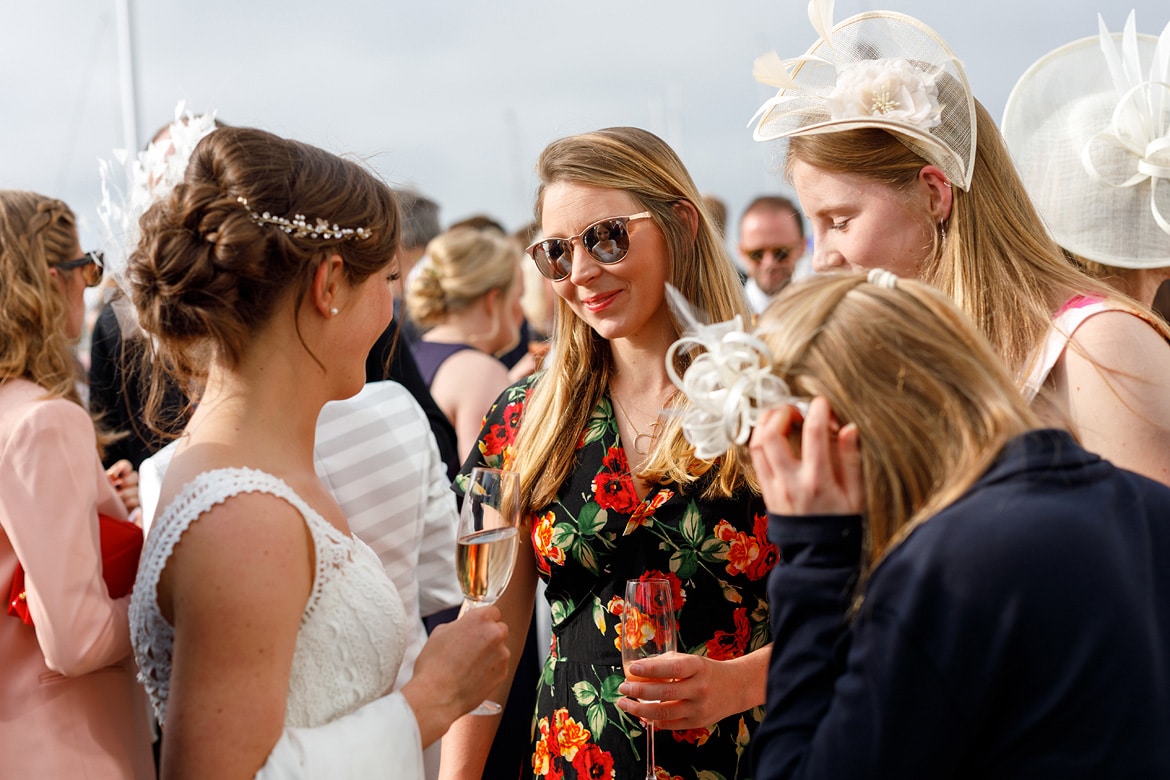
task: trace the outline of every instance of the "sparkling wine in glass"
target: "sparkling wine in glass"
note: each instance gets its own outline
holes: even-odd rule
[[[477,466],[472,470],[461,509],[457,534],[457,572],[461,588],[470,608],[493,603],[505,589],[512,574],[518,547],[519,497],[519,476],[517,472]],[[501,710],[500,704],[486,699],[472,714],[498,714]]]
[[[677,647],[675,617],[670,580],[664,579],[639,579],[627,581],[621,623],[621,641],[623,668],[627,680],[638,682],[654,681],[647,678],[632,675],[628,670],[631,662],[676,651]],[[655,780],[654,723],[647,721],[646,728],[648,747],[646,757],[646,780]]]

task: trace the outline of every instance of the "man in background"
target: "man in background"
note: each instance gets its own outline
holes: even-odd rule
[[[745,294],[752,310],[760,314],[775,295],[792,281],[798,262],[805,254],[805,243],[803,222],[797,209],[789,199],[778,195],[762,195],[755,198],[744,211],[740,221],[738,252],[741,262],[749,277],[745,284]]]

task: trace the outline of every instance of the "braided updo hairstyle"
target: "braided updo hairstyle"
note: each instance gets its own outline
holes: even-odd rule
[[[400,218],[396,200],[390,188],[358,164],[309,145],[250,128],[222,126],[203,138],[192,153],[184,179],[168,198],[152,206],[141,218],[141,240],[126,269],[133,301],[142,327],[152,338],[156,352],[153,371],[168,371],[187,386],[204,378],[211,358],[236,366],[254,332],[272,317],[279,301],[290,294],[299,302],[308,293],[317,264],[333,254],[341,256],[349,283],[359,283],[392,261],[400,239]],[[320,219],[343,228],[363,228],[368,237],[348,234],[298,236],[276,224],[259,223],[252,214],[266,214],[290,220],[303,215],[311,225]],[[152,393],[150,409],[158,408]]]

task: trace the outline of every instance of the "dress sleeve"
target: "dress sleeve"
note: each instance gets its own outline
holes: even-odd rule
[[[129,597],[110,599],[102,574],[98,509],[126,517],[98,461],[94,429],[86,411],[64,399],[35,402],[14,430],[0,458],[5,474],[0,499],[0,521],[23,568],[29,609],[47,666],[66,676],[80,676],[117,662],[130,653],[128,618]]]
[[[460,472],[452,483],[452,488],[461,499],[472,468],[479,466],[498,468],[509,468],[512,461],[512,449],[519,430],[526,401],[534,382],[542,375],[539,373],[523,378],[507,388],[499,395],[485,416],[483,425],[475,446],[465,461]]]
[[[401,692],[380,698],[343,717],[322,726],[311,728],[286,728],[264,765],[256,775],[257,780],[304,780],[327,777],[333,780],[367,780],[371,778],[387,778],[417,780],[423,777],[421,739],[413,712]]]
[[[433,442],[430,447],[423,500],[422,537],[420,545],[416,572],[418,587],[420,616],[426,617],[461,604],[463,596],[458,584],[455,560],[456,550],[457,504],[451,492],[446,465]]]
[[[769,587],[771,618],[775,643],[769,669],[766,718],[752,744],[756,778],[952,777],[964,752],[963,742],[973,724],[965,722],[956,702],[969,702],[978,695],[954,689],[954,676],[940,673],[940,662],[966,665],[954,646],[965,641],[956,627],[964,624],[962,609],[930,583],[928,569],[908,555],[884,561],[869,579],[866,600],[854,616],[852,606],[862,547],[861,516],[783,517],[770,515],[771,536],[781,549],[781,561],[771,576]],[[972,674],[967,688],[978,686],[977,675]]]

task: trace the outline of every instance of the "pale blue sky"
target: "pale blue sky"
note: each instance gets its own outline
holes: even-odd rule
[[[516,229],[531,217],[535,157],[547,142],[564,135],[621,123],[644,127],[666,138],[680,154],[701,188],[726,200],[733,219],[756,193],[786,189],[777,175],[773,148],[753,142],[747,121],[773,90],[754,83],[750,71],[754,57],[774,48],[783,58],[801,54],[815,38],[802,0],[635,0],[444,2],[341,0],[320,3],[231,0],[132,0],[135,24],[140,139],[168,120],[179,98],[198,111],[214,109],[229,123],[256,126],[364,159],[393,185],[413,185],[441,203],[444,224],[483,211]],[[114,0],[0,0],[0,187],[31,189],[66,199],[83,219],[83,244],[96,242],[97,161],[122,144]],[[917,16],[941,34],[964,62],[976,95],[998,118],[1014,80],[1039,56],[1065,42],[1095,34],[1099,9],[1111,29],[1120,30],[1130,7],[1137,8],[1138,30],[1156,35],[1170,19],[1166,0],[902,0],[886,4],[838,0],[835,19],[880,6]]]

